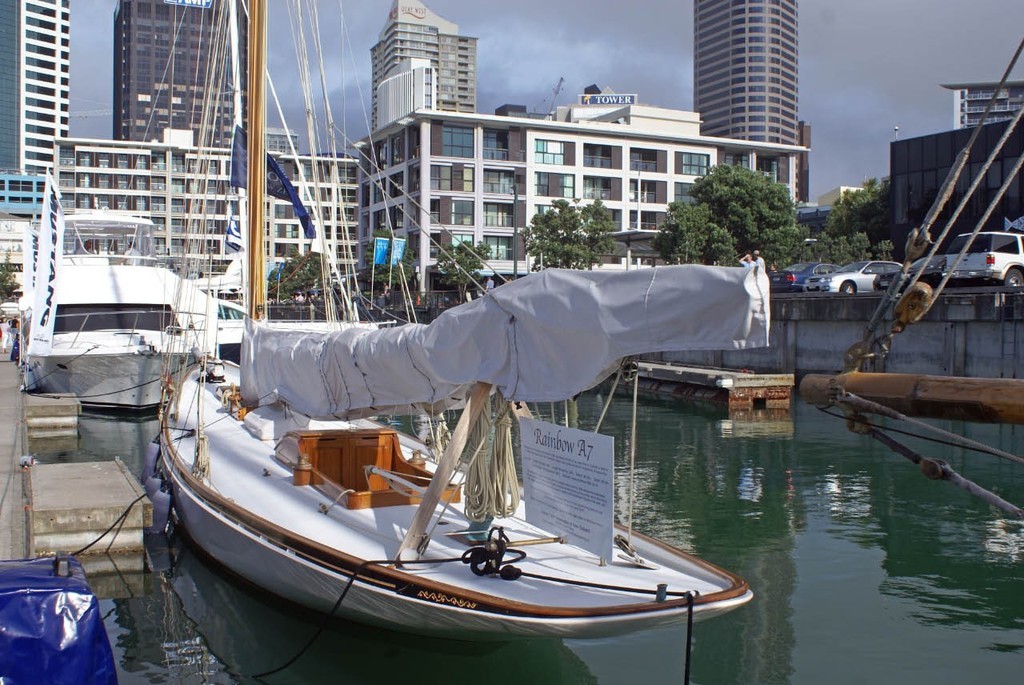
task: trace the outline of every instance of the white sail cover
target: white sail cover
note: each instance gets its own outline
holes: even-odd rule
[[[248,322],[242,352],[242,392],[246,402],[264,404],[280,399],[296,410],[311,417],[345,417],[441,407],[463,398],[475,382],[490,382],[510,401],[560,401],[592,387],[612,373],[623,357],[651,352],[766,347],[769,330],[769,281],[762,269],[685,265],[615,272],[549,269],[494,289],[487,296],[444,312],[430,325],[412,324],[391,328],[352,327],[327,333]]]

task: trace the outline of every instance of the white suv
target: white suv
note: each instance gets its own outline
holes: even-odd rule
[[[981,232],[976,237],[966,254],[951,275],[951,283],[959,281],[960,285],[975,282],[995,283],[1008,287],[1021,288],[1024,284],[1024,244],[1022,244],[1022,234],[1010,232]],[[955,258],[961,251],[971,234],[961,234],[955,238],[946,251],[948,264],[952,266]]]

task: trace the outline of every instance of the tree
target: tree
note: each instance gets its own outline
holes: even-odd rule
[[[871,251],[867,235],[861,232],[857,232],[851,235],[833,235],[823,232],[819,238],[815,247],[815,252],[827,260],[839,265],[844,265],[852,262],[867,260],[871,258]]]
[[[15,266],[11,262],[11,254],[7,252],[3,264],[0,264],[0,299],[5,300],[12,298],[14,294],[19,288],[16,275],[17,271]]]
[[[715,224],[733,238],[736,251],[720,264],[735,264],[737,254],[759,249],[768,263],[788,263],[798,255],[807,232],[796,224],[795,206],[785,185],[774,182],[763,174],[739,166],[719,165],[712,168],[708,174],[694,183],[691,194],[699,206],[704,206]]]
[[[491,254],[490,246],[482,242],[474,246],[464,241],[450,247],[438,255],[436,266],[439,273],[443,274],[445,282],[458,288],[460,296],[460,301],[464,301],[468,287],[472,284],[480,284],[481,276],[480,271]]]
[[[275,299],[282,301],[289,300],[297,293],[303,293],[320,288],[323,282],[323,272],[322,261],[319,254],[310,251],[303,255],[299,255],[298,250],[292,249],[285,261],[268,274],[268,293]]]
[[[659,232],[652,242],[652,246],[666,262],[675,264],[684,263],[717,264],[732,265],[736,250],[732,236],[724,229],[715,223],[707,206],[674,202],[669,205],[666,220],[659,228]]]
[[[872,249],[876,249],[884,241],[891,240],[889,189],[889,180],[880,181],[872,178],[867,180],[861,189],[844,191],[838,201],[831,207],[823,232],[835,236],[852,236],[856,233],[864,233]]]
[[[590,269],[605,255],[614,250],[614,240],[611,235],[615,226],[610,213],[600,200],[581,207],[577,201],[572,204],[565,200],[555,200],[551,209],[543,214],[537,214],[523,232],[525,250],[533,259],[533,269],[549,268]]]

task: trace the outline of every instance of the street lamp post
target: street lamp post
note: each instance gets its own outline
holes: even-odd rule
[[[518,226],[517,217],[518,195],[518,188],[513,175],[513,206],[512,210],[513,232],[513,244],[512,248],[513,266],[513,280],[518,280]]]

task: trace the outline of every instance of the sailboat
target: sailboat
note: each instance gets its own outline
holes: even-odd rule
[[[196,364],[168,377],[160,424],[160,470],[172,492],[177,527],[210,558],[263,591],[320,613],[406,632],[484,641],[542,637],[599,638],[688,623],[734,610],[754,597],[746,581],[729,571],[614,521],[613,450],[608,437],[532,419],[530,403],[564,401],[621,372],[632,356],[657,351],[759,347],[768,344],[769,282],[762,269],[695,266],[661,267],[614,273],[549,269],[505,285],[485,297],[450,309],[430,324],[381,327],[354,322],[340,323],[330,331],[264,319],[264,163],[263,140],[266,8],[263,0],[249,2],[248,240],[245,282],[247,317],[238,366],[194,350]],[[448,438],[419,439],[374,420],[379,415],[416,414],[430,421],[453,408],[460,416]],[[518,422],[520,451],[512,450],[512,422]]]

